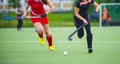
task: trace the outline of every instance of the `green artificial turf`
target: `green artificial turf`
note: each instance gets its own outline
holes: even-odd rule
[[[44,46],[40,46],[37,34],[34,28],[23,28],[22,31],[17,31],[16,28],[0,28],[0,64],[119,64],[120,62],[120,27],[92,27],[93,39],[93,48],[94,52],[92,54],[88,54],[87,48],[86,37],[86,33],[82,39],[78,39],[76,34],[73,36],[73,40],[72,41],[68,41],[67,39],[68,35],[72,33],[75,29],[75,27],[51,27],[50,29],[52,33],[53,37],[53,43],[56,48],[56,50],[54,51],[49,51],[47,42],[44,34],[44,38],[46,43]],[[68,52],[68,55],[66,56],[63,55],[64,50]]]

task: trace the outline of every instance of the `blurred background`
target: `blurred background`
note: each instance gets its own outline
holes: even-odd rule
[[[91,4],[91,7],[88,11],[91,22],[91,25],[94,26],[119,26],[120,24],[120,18],[119,20],[120,14],[120,10],[119,12],[120,6],[120,0],[95,0],[96,2],[100,4],[99,18],[97,19],[92,17],[93,15],[94,10],[95,12],[94,8],[95,9]],[[54,11],[50,14],[48,15],[49,17],[49,22],[51,27],[69,27],[74,26],[73,20],[74,10],[73,11],[76,0],[50,0],[55,6],[56,7]],[[24,10],[26,2],[26,0],[0,0],[0,28],[12,28],[17,26],[18,21],[16,19],[17,13],[16,15],[16,10],[19,5],[22,5],[22,9]],[[102,20],[102,14],[104,10],[104,8],[107,8],[107,10],[109,14],[110,18],[109,23],[109,25],[104,25],[102,22],[103,18]],[[33,27],[33,26],[30,20],[29,19],[25,19],[23,23],[23,27]],[[45,4],[45,6],[44,6],[47,12],[48,8]],[[29,13],[28,14],[29,16]]]

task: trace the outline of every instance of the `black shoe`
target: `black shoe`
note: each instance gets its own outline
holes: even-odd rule
[[[92,53],[94,51],[92,49],[88,49],[88,53]]]

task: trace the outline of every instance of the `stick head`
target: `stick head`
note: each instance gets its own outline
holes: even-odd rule
[[[72,38],[68,38],[69,41],[72,41]]]

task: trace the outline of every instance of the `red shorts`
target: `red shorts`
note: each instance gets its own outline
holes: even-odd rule
[[[48,24],[48,17],[47,16],[43,18],[31,18],[32,23],[35,24],[36,22],[40,22],[42,24]],[[33,15],[31,14],[31,16],[35,16]]]

